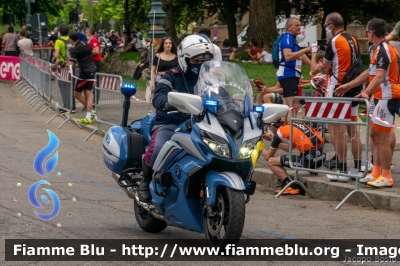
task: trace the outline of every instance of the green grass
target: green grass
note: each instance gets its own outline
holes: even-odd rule
[[[140,57],[140,52],[124,52],[119,54],[119,59],[122,61],[131,61],[140,62],[143,60]]]
[[[122,79],[123,77],[123,82],[136,84],[137,86],[137,90],[140,91],[145,91],[146,89],[146,84],[147,80],[141,80],[143,79],[138,80],[134,80],[133,81],[132,76],[123,76]]]

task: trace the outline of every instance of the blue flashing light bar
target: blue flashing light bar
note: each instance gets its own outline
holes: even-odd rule
[[[214,100],[205,100],[204,103],[205,106],[208,107],[217,107],[218,105],[218,101]]]
[[[137,85],[136,84],[126,83],[122,83],[121,85],[121,89],[136,89],[137,87]]]
[[[261,113],[260,114],[264,113],[264,107],[262,106],[255,106],[257,105],[253,106],[253,111],[257,113]]]

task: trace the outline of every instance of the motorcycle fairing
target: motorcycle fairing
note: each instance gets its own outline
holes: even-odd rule
[[[211,170],[207,171],[206,180],[208,187],[208,191],[206,196],[208,197],[208,204],[212,206],[214,206],[216,199],[216,193],[218,186],[222,185],[223,186],[229,187],[233,189],[240,190],[242,191],[246,189],[246,187],[241,177],[235,173],[231,172],[218,172]]]
[[[179,159],[179,163],[173,163],[169,169],[173,176],[173,185],[168,188],[165,198],[159,196],[154,192],[153,185],[154,180],[150,185],[150,189],[152,196],[152,202],[159,213],[163,215],[165,219],[169,222],[180,226],[184,226],[188,229],[202,233],[203,232],[202,215],[202,207],[200,195],[196,199],[187,198],[186,192],[183,188],[187,188],[191,177],[189,173],[193,174],[207,164],[207,163],[199,159],[189,155]],[[177,165],[179,165],[182,171],[180,180],[177,179],[175,171]],[[158,191],[161,191],[161,187],[157,186]],[[170,159],[170,161],[176,161],[176,159]]]

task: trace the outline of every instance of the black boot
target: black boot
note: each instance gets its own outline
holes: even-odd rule
[[[143,179],[140,184],[138,194],[140,201],[147,203],[151,203],[152,197],[149,188],[150,182],[152,181],[153,169],[144,162],[144,160],[143,159],[142,165]]]

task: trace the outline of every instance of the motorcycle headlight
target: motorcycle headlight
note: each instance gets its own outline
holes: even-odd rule
[[[240,146],[239,153],[239,159],[245,159],[249,158],[256,147],[257,143],[258,142],[260,138],[258,137],[246,141]]]
[[[228,142],[224,139],[209,132],[208,132],[201,130],[200,132],[203,142],[217,155],[227,158],[231,158],[231,151]]]

